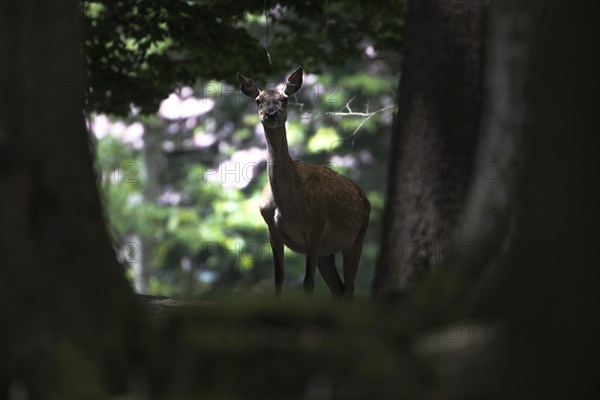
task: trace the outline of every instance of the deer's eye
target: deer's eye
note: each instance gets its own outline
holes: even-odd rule
[[[257,106],[259,106],[261,102],[258,98],[256,101]]]

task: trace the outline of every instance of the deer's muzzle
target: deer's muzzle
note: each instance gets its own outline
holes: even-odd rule
[[[274,109],[272,110],[266,110],[265,113],[265,118],[269,120],[272,120],[276,118],[278,113],[278,110]]]

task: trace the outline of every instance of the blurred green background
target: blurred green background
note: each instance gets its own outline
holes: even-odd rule
[[[93,90],[88,97],[88,119],[97,153],[96,169],[101,186],[109,226],[117,250],[138,293],[197,298],[209,298],[231,292],[273,292],[273,267],[266,226],[258,210],[259,197],[266,182],[266,144],[253,101],[243,96],[235,83],[235,70],[255,79],[261,89],[282,83],[297,64],[305,67],[303,88],[291,99],[286,132],[292,157],[332,168],[356,181],[369,197],[372,208],[356,289],[359,296],[368,294],[379,247],[380,223],[386,180],[390,127],[395,108],[399,54],[394,47],[400,42],[402,19],[378,8],[379,22],[372,22],[374,9],[360,2],[294,2],[273,4],[265,11],[264,2],[250,2],[228,9],[218,2],[188,2],[186,11],[146,7],[141,0],[137,6],[126,3],[88,3],[88,60]],[[284,292],[302,289],[305,257],[286,249]],[[195,41],[201,33],[177,30],[194,11],[205,18],[204,38],[215,38],[215,42]],[[238,36],[234,40],[247,40],[254,48],[246,49],[228,46],[223,26],[231,27]],[[214,46],[233,53],[220,68]],[[203,54],[189,63],[172,62],[191,55]],[[321,278],[316,280],[316,291],[329,292]],[[401,11],[401,1],[387,0],[387,6]],[[293,36],[285,35],[292,26],[301,25]],[[209,16],[226,21],[214,27]],[[343,18],[347,24],[335,23]],[[269,16],[268,37],[266,12]]]

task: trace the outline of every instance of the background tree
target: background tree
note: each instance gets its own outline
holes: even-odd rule
[[[386,209],[383,218],[384,222],[381,251],[372,291],[378,296],[404,292],[433,267],[445,243],[449,240],[464,209],[466,195],[473,180],[476,153],[481,127],[481,117],[484,95],[484,67],[485,47],[484,3],[477,1],[463,1],[447,6],[443,2],[427,1],[409,3],[404,60],[399,91],[399,105],[392,130],[392,140]]]

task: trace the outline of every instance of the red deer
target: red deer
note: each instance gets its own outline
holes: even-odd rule
[[[284,277],[284,245],[294,251],[306,254],[306,271],[303,285],[307,296],[313,292],[315,271],[317,266],[334,297],[342,297],[351,302],[365,234],[369,222],[370,204],[364,192],[352,180],[326,167],[291,159],[288,150],[286,127],[288,98],[301,88],[304,70],[299,66],[289,77],[283,90],[275,89],[259,90],[254,81],[238,73],[237,78],[241,85],[241,92],[256,101],[260,119],[264,128],[268,149],[267,171],[269,180],[264,189],[259,209],[268,227],[270,243],[274,259],[276,295],[280,296]],[[343,253],[343,283],[335,267],[335,255],[338,251]]]

